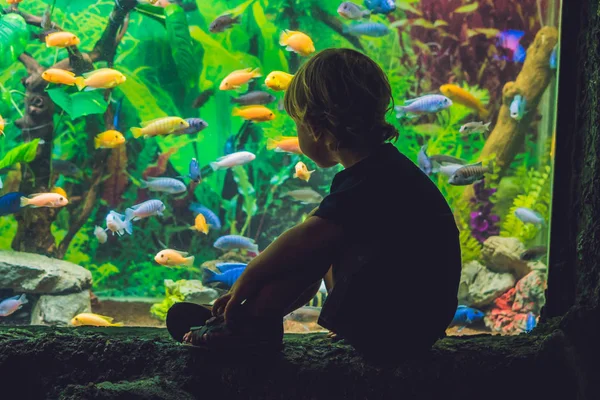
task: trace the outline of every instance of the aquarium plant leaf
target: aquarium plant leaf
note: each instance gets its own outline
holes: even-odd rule
[[[66,12],[75,13],[85,9],[96,3],[95,1],[71,0],[41,0],[46,4],[51,5],[55,8],[59,9]]]
[[[426,20],[422,18],[418,18],[411,21],[411,25],[414,26],[422,27],[428,29],[433,29],[435,28],[433,24],[429,21]]]
[[[48,89],[47,92],[53,102],[61,108],[73,119],[92,114],[101,114],[105,112],[108,105],[100,91],[93,91],[70,93],[63,87],[55,87],[57,88]]]
[[[411,3],[416,3],[419,1],[409,0],[398,0],[400,1],[396,1],[396,4],[397,8],[406,12],[410,12],[417,15],[421,16],[422,12],[412,6]]]
[[[111,207],[115,207],[122,202],[122,196],[129,182],[126,172],[127,164],[127,155],[126,146],[121,146],[111,150],[111,153],[107,161],[106,170],[107,178],[103,183],[103,198]]]
[[[259,51],[262,56],[262,66],[265,71],[271,71],[275,70],[288,71],[289,69],[287,59],[284,52],[278,44],[278,39],[280,32],[276,26],[271,22],[267,20],[264,10],[261,4],[257,1],[252,6],[252,12],[256,25],[256,26],[260,33],[258,37],[259,43]],[[276,57],[273,55],[279,55]]]
[[[479,6],[479,3],[477,2],[470,4],[459,7],[453,11],[455,12],[453,13],[469,13],[473,12],[477,10]]]
[[[250,223],[252,216],[256,214],[257,210],[257,201],[254,188],[250,182],[246,170],[241,166],[237,166],[232,169],[234,179],[238,186],[238,192],[242,195],[244,200],[242,208],[246,214],[246,220],[240,232],[243,236]]]
[[[179,5],[171,4],[165,8],[166,24],[169,41],[171,48],[171,52],[180,78],[186,87],[193,87],[198,83],[199,61],[194,58],[192,47],[192,42],[185,12]]]
[[[165,8],[154,6],[149,4],[139,4],[133,9],[142,15],[152,19],[164,25],[166,24]]]
[[[0,68],[8,68],[21,55],[26,48],[29,36],[27,25],[23,17],[15,13],[10,13],[1,17],[0,18]]]
[[[7,168],[15,164],[20,162],[24,162],[28,163],[34,160],[36,156],[37,149],[40,139],[34,139],[33,141],[26,143],[20,145],[7,152],[4,156],[0,161],[0,169]]]
[[[446,21],[442,20],[436,20],[433,25],[434,27],[439,28],[437,27],[447,26],[449,25]]]
[[[256,1],[257,0],[248,0],[243,3],[232,9],[224,13],[225,14],[230,14],[234,17],[238,16],[244,13],[244,12],[252,3]]]

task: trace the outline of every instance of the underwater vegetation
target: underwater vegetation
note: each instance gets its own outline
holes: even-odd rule
[[[286,229],[303,220],[327,193],[331,180],[341,167],[320,170],[299,149],[294,122],[283,112],[282,101],[286,87],[301,64],[316,51],[332,47],[350,47],[368,54],[383,68],[392,86],[395,108],[387,117],[401,132],[395,146],[430,176],[451,205],[459,228],[463,262],[484,262],[485,243],[498,236],[518,240],[527,248],[544,245],[548,233],[552,171],[551,133],[543,128],[553,117],[542,97],[556,74],[556,29],[547,25],[552,6],[549,1],[371,0],[365,2],[264,0],[229,1],[43,0],[0,1],[0,79],[0,234],[0,248],[43,254],[77,263],[93,272],[93,293],[108,296],[166,297],[152,312],[162,320],[169,306],[184,298],[180,290],[186,283],[206,278],[199,266],[233,248],[248,257],[265,247]],[[178,283],[166,288],[165,279]]]

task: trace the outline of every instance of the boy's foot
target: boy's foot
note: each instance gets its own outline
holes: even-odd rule
[[[282,321],[279,319],[267,318],[253,318],[247,317],[246,321],[239,322],[233,327],[228,326],[225,322],[223,317],[219,316],[207,320],[205,326],[192,327],[190,331],[184,335],[182,343],[203,348],[217,350],[241,350],[278,351],[282,349],[283,329]]]
[[[336,333],[331,331],[330,330],[327,334],[327,338],[328,338],[335,342],[338,341],[343,340],[344,338]]]

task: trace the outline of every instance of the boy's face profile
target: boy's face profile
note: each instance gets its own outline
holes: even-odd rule
[[[301,151],[321,168],[327,168],[335,166],[338,162],[332,149],[333,148],[332,143],[328,138],[327,133],[316,132],[308,123],[300,121],[296,121],[299,144]]]

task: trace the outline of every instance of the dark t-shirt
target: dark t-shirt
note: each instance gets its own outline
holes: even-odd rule
[[[365,318],[385,319],[389,322],[391,316],[410,330],[420,335],[440,337],[452,318],[456,309],[461,265],[458,231],[451,211],[445,199],[434,184],[418,167],[391,144],[385,143],[366,158],[337,174],[332,183],[329,195],[324,198],[314,215],[331,221],[344,228],[344,238],[339,259],[334,262],[334,277],[336,284],[322,311],[320,321],[321,325],[347,337],[369,340],[370,331],[381,337],[377,321],[367,328],[360,328]]]

